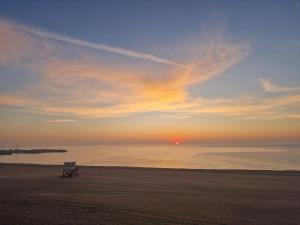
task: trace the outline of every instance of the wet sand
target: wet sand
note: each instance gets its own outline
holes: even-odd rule
[[[25,165],[17,164],[0,164],[0,225],[49,225],[126,224],[130,225],[159,224],[205,224],[225,224],[262,225],[266,224],[275,225],[280,224],[285,225],[300,224],[300,172],[286,171],[287,172],[265,171],[189,170],[130,168],[108,167],[80,167],[80,175],[72,178],[61,178],[62,166]]]

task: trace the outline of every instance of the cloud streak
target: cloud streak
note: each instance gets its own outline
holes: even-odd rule
[[[286,92],[300,90],[300,88],[298,87],[289,87],[276,84],[272,83],[272,82],[265,79],[261,79],[263,78],[259,79],[261,85],[266,92]]]
[[[0,52],[0,58],[3,64],[12,61],[14,66],[20,63],[14,59],[23,58],[25,62],[30,62],[24,68],[25,70],[29,68],[31,73],[36,74],[36,79],[33,83],[0,95],[0,105],[17,107],[30,112],[45,114],[62,115],[63,119],[48,120],[48,123],[58,123],[73,122],[74,118],[96,118],[119,117],[148,112],[157,112],[166,117],[171,118],[183,119],[198,115],[234,116],[238,118],[276,117],[291,114],[287,112],[289,107],[299,104],[299,95],[282,96],[266,99],[257,94],[251,97],[223,98],[206,99],[199,96],[191,96],[188,89],[191,85],[199,84],[221,75],[228,69],[233,67],[248,55],[244,45],[223,39],[212,40],[205,45],[195,44],[191,47],[199,49],[200,54],[194,56],[182,64],[158,57],[134,51],[96,44],[16,24],[1,21],[0,26],[1,38],[5,51]],[[172,67],[162,71],[143,70],[135,65],[123,67],[108,65],[94,56],[86,54],[83,58],[80,49],[72,49],[75,54],[72,58],[56,54],[60,51],[68,51],[70,46],[60,45],[57,52],[48,50],[57,48],[57,43],[52,43],[51,40],[72,44],[72,45],[113,52],[136,58],[143,59],[164,64],[172,65]],[[260,83],[267,92],[286,92],[293,89],[276,85],[261,78]],[[39,48],[40,52],[46,52],[42,58],[36,55],[37,46],[47,46],[47,49]],[[72,119],[65,119],[66,116],[71,116]],[[43,41],[44,45],[38,44]]]
[[[66,123],[75,122],[78,120],[68,119],[57,119],[55,120],[47,120],[48,123]]]
[[[146,60],[158,63],[179,67],[185,68],[187,66],[182,64],[163,58],[150,54],[123,48],[108,45],[89,42],[84,40],[73,38],[68,36],[46,31],[28,26],[18,24],[18,23],[7,22],[6,20],[0,19],[0,23],[4,24],[14,30],[37,36],[43,38],[62,42],[78,46],[90,48],[96,50],[104,51],[117,54],[126,56],[139,59]]]

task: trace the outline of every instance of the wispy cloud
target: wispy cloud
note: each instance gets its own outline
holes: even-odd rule
[[[4,94],[0,95],[0,104],[20,107],[33,112],[67,115],[73,117],[119,117],[141,112],[160,112],[165,117],[182,119],[201,114],[214,114],[222,116],[233,116],[247,118],[268,117],[289,114],[281,108],[299,104],[299,95],[280,96],[266,99],[256,95],[251,97],[221,98],[206,99],[199,97],[192,97],[188,90],[189,86],[207,81],[221,75],[228,69],[233,67],[247,56],[248,52],[245,45],[222,38],[213,39],[204,45],[194,43],[193,48],[199,48],[199,55],[194,55],[187,60],[183,58],[183,63],[178,63],[171,60],[149,54],[116,47],[92,43],[18,24],[2,20],[0,23],[1,45],[5,51],[0,52],[0,63],[11,62],[15,65],[20,63],[15,60],[23,57],[22,64],[38,77],[35,82]],[[71,57],[61,56],[57,52],[67,50],[70,46],[60,45],[52,40],[82,47],[112,52],[135,58],[163,64],[172,65],[168,70],[158,71],[144,70],[135,66],[121,67],[108,65],[91,54],[82,57],[81,50],[75,49],[78,54]],[[260,82],[266,92],[286,92],[294,89],[276,85],[262,78]],[[76,119],[56,119],[46,121],[52,123],[59,123],[74,122]],[[38,52],[37,47],[44,53],[43,57],[37,57],[34,53]],[[52,51],[59,45],[58,51]]]
[[[4,105],[21,106],[27,107],[29,106],[36,105],[37,103],[35,100],[28,98],[20,96],[15,95],[3,94],[1,95],[0,96],[0,105]]]
[[[21,33],[9,28],[6,23],[3,23],[0,19],[0,65],[2,64],[3,65],[8,63],[17,59],[23,55],[26,54],[28,44],[29,45],[29,39]]]
[[[292,118],[296,119],[300,119],[300,114],[288,114],[289,117]]]
[[[29,34],[34,35],[41,38],[53,40],[62,42],[77,46],[86,47],[96,50],[104,51],[118,54],[130,57],[141,59],[164,64],[180,67],[186,67],[185,65],[160,57],[150,54],[132,50],[109,45],[101,44],[90,42],[84,40],[73,38],[68,36],[46,31],[21,24],[9,22],[3,19],[0,19],[0,24],[4,24],[12,30],[23,32]]]
[[[75,122],[78,120],[68,119],[57,119],[55,120],[47,120],[48,123],[66,123]]]
[[[259,79],[261,85],[266,92],[286,92],[291,91],[300,90],[300,88],[298,87],[289,87],[276,84],[275,84],[268,80],[264,79],[260,78],[262,79]]]

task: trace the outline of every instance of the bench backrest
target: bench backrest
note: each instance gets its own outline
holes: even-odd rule
[[[76,162],[64,162],[64,167],[72,167],[76,165]]]

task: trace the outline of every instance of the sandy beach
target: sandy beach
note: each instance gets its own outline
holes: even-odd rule
[[[300,172],[287,171],[283,172],[267,171],[254,171],[196,170],[130,168],[112,167],[80,167],[80,175],[72,178],[61,178],[62,166],[23,165],[18,164],[0,164],[0,225],[22,225],[105,224],[204,224],[258,224],[262,225],[267,224],[273,225],[280,224],[299,224],[300,218]]]

